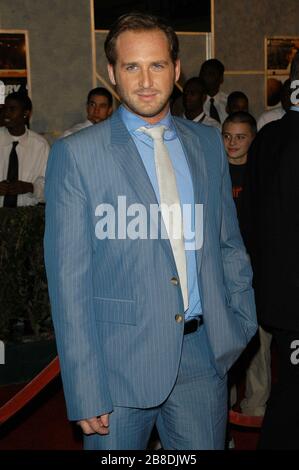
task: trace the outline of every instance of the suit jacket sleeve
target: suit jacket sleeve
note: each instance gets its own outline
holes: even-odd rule
[[[100,415],[112,411],[112,406],[101,348],[96,331],[95,314],[93,302],[91,222],[82,180],[74,157],[66,141],[57,141],[54,145],[50,154],[46,175],[46,226],[44,246],[45,250],[45,259],[53,319],[69,419],[78,420]]]

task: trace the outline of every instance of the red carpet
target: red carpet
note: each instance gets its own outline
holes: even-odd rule
[[[255,450],[256,448],[259,436],[259,430],[255,429],[244,428],[233,426],[231,428],[231,436],[233,437],[235,445],[235,449],[238,450]]]
[[[78,450],[82,449],[82,442],[80,429],[75,424],[71,424],[67,419],[64,398],[60,379],[56,379],[28,405],[14,417],[0,427],[0,450]],[[231,435],[235,441],[235,450],[255,450],[259,434],[259,431],[255,429],[248,429],[235,426],[231,426]],[[0,404],[2,404],[18,390],[20,386],[0,387]]]
[[[67,420],[64,398],[60,379],[56,379],[29,404],[14,417],[0,427],[0,450],[9,450],[22,449],[35,450],[39,449],[44,450],[71,450],[82,449],[81,433],[78,427]],[[21,387],[11,386],[0,388],[0,403],[2,403]]]

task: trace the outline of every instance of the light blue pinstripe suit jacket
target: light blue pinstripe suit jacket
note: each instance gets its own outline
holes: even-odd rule
[[[98,240],[95,235],[96,222],[95,209],[99,203],[109,203],[116,207],[119,194],[127,196],[127,204],[140,203],[147,207],[156,203],[156,197],[136,147],[116,111],[109,120],[81,131],[55,143],[50,154],[46,177],[46,214],[45,257],[52,311],[69,419],[76,420],[95,416],[111,411],[114,405],[145,408],[158,405],[169,395],[177,376],[183,339],[183,325],[175,322],[175,315],[183,310],[181,291],[169,281],[177,272],[169,240]],[[233,199],[227,162],[219,132],[212,128],[175,118],[175,124],[189,164],[194,186],[195,202],[204,204],[204,237],[203,248],[197,251],[198,275],[206,327],[218,374],[223,376],[236,359],[256,330],[254,298],[251,283],[251,267],[240,236]]]

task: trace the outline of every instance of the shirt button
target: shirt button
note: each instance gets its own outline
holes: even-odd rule
[[[183,322],[183,315],[179,314],[176,314],[175,316],[175,320],[178,324],[179,323]]]

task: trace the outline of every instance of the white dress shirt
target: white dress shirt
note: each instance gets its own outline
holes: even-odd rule
[[[215,127],[221,130],[221,126],[219,122],[216,120],[206,115],[204,111],[199,115],[197,116],[191,121],[195,122],[199,122],[205,125]],[[188,118],[183,113],[183,118],[186,119]]]
[[[213,97],[214,99],[214,104],[218,112],[221,123],[222,124],[226,118],[227,116],[226,108],[228,95],[221,91],[220,91]],[[208,94],[205,102],[204,105],[204,111],[207,116],[210,116],[210,98],[211,98]]]
[[[279,106],[267,111],[263,112],[259,118],[257,122],[257,127],[258,131],[265,125],[270,122],[273,121],[281,119],[284,115],[285,111],[281,105],[279,105]]]
[[[16,148],[18,159],[18,180],[32,183],[34,188],[33,193],[19,194],[17,200],[17,206],[32,206],[44,201],[44,180],[47,161],[50,148],[48,142],[40,135],[28,129],[22,136],[12,136],[5,127],[0,127],[0,181],[6,180],[9,161],[9,156],[12,148],[12,144],[15,140],[19,142]],[[0,196],[0,207],[3,207],[3,202],[4,196]]]
[[[76,132],[80,131],[80,130],[93,125],[93,124],[91,121],[87,120],[86,121],[76,124],[72,127],[64,132],[60,137],[61,138],[63,138]]]

